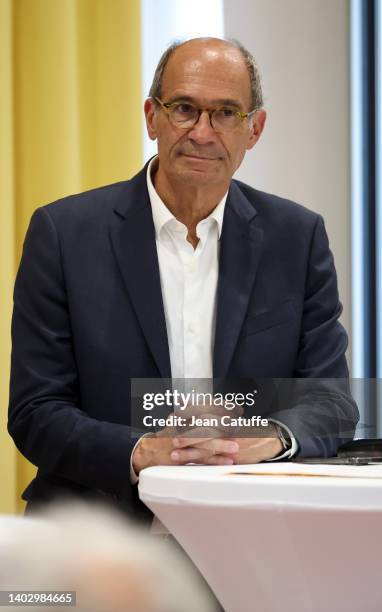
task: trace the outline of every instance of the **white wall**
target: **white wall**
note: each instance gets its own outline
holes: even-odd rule
[[[159,59],[167,47],[175,40],[185,40],[191,38],[203,36],[213,36],[220,37],[224,36],[223,11],[223,0],[171,0],[141,0],[142,64],[142,74],[143,100],[147,97]],[[146,161],[157,152],[157,144],[148,138],[144,121],[143,125],[144,159]]]
[[[325,221],[338,272],[340,296],[344,306],[342,321],[350,335],[351,323],[350,188],[349,9],[348,0],[224,0],[225,36],[237,38],[254,53],[261,71],[268,117],[265,131],[255,149],[248,154],[236,177],[260,189],[293,199],[322,214]]]

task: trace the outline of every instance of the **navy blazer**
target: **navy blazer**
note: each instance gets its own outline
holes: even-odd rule
[[[38,467],[38,475],[23,495],[32,502],[46,501],[63,494],[107,497],[129,511],[145,511],[129,478],[130,456],[135,441],[130,426],[130,378],[171,378],[171,370],[152,215],[146,182],[146,166],[133,179],[75,195],[42,207],[33,214],[25,240],[22,258],[15,285],[12,330],[13,341],[8,430],[22,454]],[[348,372],[345,357],[347,336],[338,319],[341,312],[334,266],[322,217],[297,204],[256,190],[233,179],[226,202],[220,248],[216,330],[213,360],[215,378],[347,378]],[[312,403],[300,397],[296,404],[277,411],[273,416],[288,425],[298,440],[301,456],[334,455],[339,444],[352,435],[359,413],[346,390],[335,396],[325,388]]]

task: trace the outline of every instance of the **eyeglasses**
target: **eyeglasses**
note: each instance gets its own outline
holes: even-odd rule
[[[223,106],[216,108],[200,108],[188,102],[180,102],[166,103],[156,97],[154,99],[159,103],[168,116],[171,123],[176,127],[183,129],[191,129],[198,121],[203,111],[208,113],[211,125],[216,132],[230,132],[236,129],[242,124],[243,120],[254,114],[256,110],[250,111],[249,113],[243,112],[234,107],[227,106]]]

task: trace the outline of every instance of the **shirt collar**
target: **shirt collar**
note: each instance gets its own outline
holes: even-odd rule
[[[147,186],[152,209],[152,213],[156,236],[158,238],[164,225],[175,218],[174,216],[161,199],[156,191],[151,178],[151,172],[154,163],[156,164],[159,156],[155,156],[148,165],[147,172]],[[216,220],[218,228],[218,238],[220,239],[222,230],[225,206],[228,194],[228,190],[223,197],[207,218]]]

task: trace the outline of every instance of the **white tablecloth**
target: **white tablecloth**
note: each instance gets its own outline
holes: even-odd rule
[[[139,492],[141,498],[182,545],[211,586],[227,612],[381,612],[382,606],[382,466],[363,466],[355,467],[281,463],[226,467],[193,466],[175,467],[162,466],[146,469],[140,473]]]

